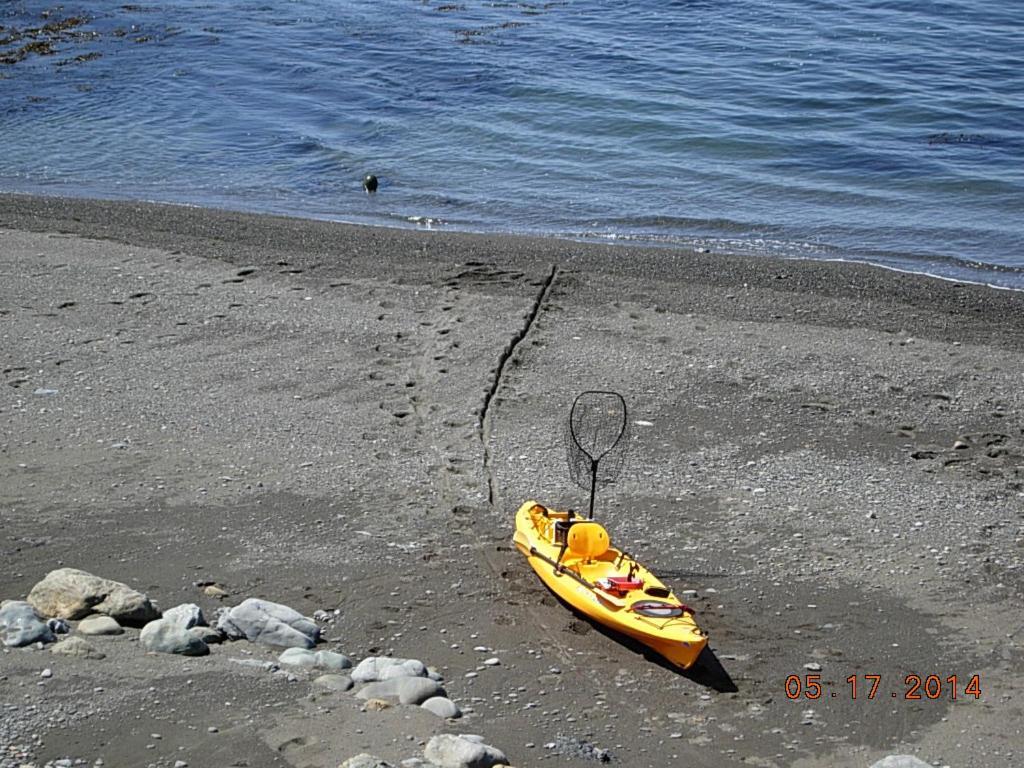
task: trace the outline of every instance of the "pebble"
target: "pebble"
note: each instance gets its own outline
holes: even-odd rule
[[[483,661],[483,664],[487,666],[496,666],[500,665],[500,660],[494,656]]]
[[[40,676],[45,679],[52,678],[53,674],[52,669],[46,668],[41,671]]]

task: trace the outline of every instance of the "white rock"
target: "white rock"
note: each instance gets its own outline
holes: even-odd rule
[[[440,768],[491,768],[496,765],[508,765],[507,759],[501,751],[474,739],[450,734],[440,734],[431,738],[424,751],[424,757],[434,765]]]
[[[420,706],[439,717],[446,719],[457,718],[461,716],[461,712],[457,705],[448,698],[441,696],[436,696],[430,698],[423,702]]]
[[[164,611],[162,617],[166,621],[179,625],[184,629],[190,629],[197,626],[206,626],[207,622],[200,607],[201,606],[191,603],[179,605]]]
[[[364,659],[356,666],[351,675],[355,682],[371,682],[406,676],[425,676],[426,668],[420,661],[388,657],[371,656]]]
[[[890,755],[872,764],[871,768],[933,768],[930,764],[910,755]]]

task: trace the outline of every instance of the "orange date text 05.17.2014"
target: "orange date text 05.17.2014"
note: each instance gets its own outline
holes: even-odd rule
[[[843,697],[854,700],[892,699],[913,700],[956,700],[971,697],[978,700],[981,696],[980,675],[975,674],[969,677],[960,677],[956,675],[921,674],[911,673],[906,675],[901,682],[894,685],[883,679],[883,674],[850,674],[843,682],[822,680],[822,674],[789,675],[785,681],[785,694],[789,700],[805,699],[812,700]]]

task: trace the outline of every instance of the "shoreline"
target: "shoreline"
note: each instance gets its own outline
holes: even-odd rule
[[[369,275],[383,260],[419,275],[429,266],[454,262],[464,258],[486,258],[526,267],[558,265],[567,268],[581,267],[633,280],[656,279],[691,282],[717,288],[780,290],[785,293],[810,293],[829,299],[878,300],[885,306],[940,310],[968,329],[979,322],[1016,330],[1017,320],[1024,312],[1024,292],[854,261],[720,255],[673,248],[610,245],[542,237],[411,230],[266,214],[250,214],[178,204],[130,202],[30,196],[0,193],[0,227],[42,232],[57,228],[60,232],[142,246],[176,248],[194,244],[211,257],[238,264],[284,249],[312,262],[327,275],[337,265],[328,260],[345,254],[345,266]],[[885,331],[885,326],[862,316],[857,321]],[[1024,343],[1019,335],[1014,344]]]
[[[332,768],[365,748],[398,765],[437,732],[478,733],[520,767],[579,758],[571,745],[609,749],[620,766],[866,768],[889,753],[912,754],[939,764],[1002,768],[1020,755],[1024,659],[1017,596],[1024,587],[1024,295],[857,265],[640,250],[629,260],[619,248],[541,239],[401,231],[168,206],[0,196],[0,200],[0,382],[0,513],[2,517],[0,599],[22,599],[49,571],[66,565],[129,584],[166,608],[195,601],[208,615],[251,596],[336,616],[325,647],[358,659],[385,653],[435,664],[465,718],[449,722],[398,706],[371,713],[347,692],[321,692],[301,673],[294,680],[230,662],[233,656],[273,662],[277,653],[248,641],[227,642],[199,660],[142,652],[135,631],[102,645],[106,660],[62,658],[40,649],[4,649],[0,693],[6,726],[41,735],[25,762],[68,756],[115,765],[245,759],[251,765]],[[512,513],[528,497],[559,509],[582,498],[567,477],[560,429],[576,392],[606,388],[624,393],[635,427],[624,477],[598,495],[598,514],[612,535],[694,607],[734,692],[667,670],[573,614],[551,596],[511,545]],[[980,679],[981,698],[907,699],[908,674]],[[832,695],[788,698],[785,680],[819,670]],[[844,682],[851,675],[882,675],[885,701],[854,699]],[[229,594],[222,601],[201,591],[211,581]]]

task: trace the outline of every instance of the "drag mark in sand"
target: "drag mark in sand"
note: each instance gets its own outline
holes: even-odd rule
[[[559,272],[557,264],[552,264],[548,275],[541,287],[529,313],[520,329],[515,333],[500,355],[490,386],[484,397],[479,419],[479,435],[483,450],[483,467],[488,487],[488,504],[494,508],[498,498],[496,481],[491,467],[492,459],[489,446],[490,423],[489,425],[490,405],[502,382],[505,367],[519,345],[527,336],[538,316],[543,305],[550,293]]]

